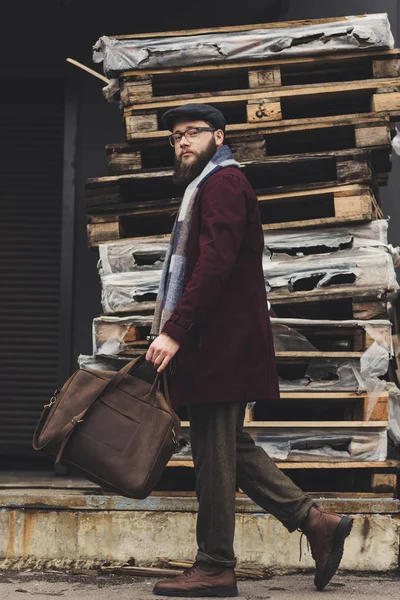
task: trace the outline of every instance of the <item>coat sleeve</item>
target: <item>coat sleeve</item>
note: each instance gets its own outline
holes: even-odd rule
[[[199,330],[201,326],[219,297],[236,261],[242,242],[246,221],[246,197],[245,184],[240,177],[229,174],[209,179],[202,196],[201,217],[201,225],[199,243],[199,257],[193,272],[175,309],[169,320],[164,325],[163,332],[181,344],[189,341],[192,329]]]

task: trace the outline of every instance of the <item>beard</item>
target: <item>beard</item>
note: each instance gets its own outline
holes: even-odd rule
[[[211,139],[209,145],[201,152],[197,154],[194,154],[194,158],[190,162],[186,162],[180,157],[176,157],[175,160],[174,171],[172,179],[173,183],[177,184],[183,187],[185,187],[199,175],[214,155],[217,150],[215,139]]]

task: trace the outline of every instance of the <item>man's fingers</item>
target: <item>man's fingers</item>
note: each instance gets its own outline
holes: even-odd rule
[[[158,373],[161,373],[166,367],[169,363],[171,359],[171,357],[167,355],[168,356],[165,356],[161,364],[157,370]]]

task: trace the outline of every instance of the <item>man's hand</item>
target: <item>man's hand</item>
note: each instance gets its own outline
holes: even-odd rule
[[[151,344],[146,354],[146,360],[151,361],[159,374],[166,368],[166,367],[178,350],[181,345],[166,334],[160,334]]]

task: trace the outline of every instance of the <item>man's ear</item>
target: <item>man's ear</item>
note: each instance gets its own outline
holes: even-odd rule
[[[215,133],[215,137],[217,145],[222,145],[224,141],[225,136],[224,132],[220,129],[218,129]]]

